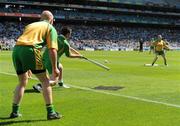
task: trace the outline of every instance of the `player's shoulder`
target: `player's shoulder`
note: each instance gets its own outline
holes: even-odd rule
[[[45,20],[41,21],[35,22],[33,23],[40,25],[44,25],[48,26],[48,28],[50,31],[55,30],[56,30],[54,26],[47,21]]]
[[[47,29],[48,27],[49,31],[55,31],[52,29],[56,29],[47,21],[36,21],[38,22],[34,22],[27,25],[26,28],[30,28],[30,27],[34,28],[39,27],[43,29]]]
[[[66,40],[65,35],[64,37],[61,33],[59,36],[58,34],[58,40],[62,41]]]
[[[59,41],[63,44],[69,46],[69,45],[68,41],[64,35],[58,35],[58,41]]]
[[[57,32],[55,28],[52,24],[49,23],[48,26],[49,30],[55,32]]]
[[[38,21],[34,22],[29,24],[30,25],[45,25],[50,24],[46,21]]]

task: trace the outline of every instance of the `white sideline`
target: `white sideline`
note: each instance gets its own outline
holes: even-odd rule
[[[157,101],[148,99],[141,98],[132,96],[125,95],[113,93],[108,92],[104,91],[96,90],[90,88],[78,86],[68,84],[70,85],[68,86],[75,88],[84,90],[89,91],[90,91],[103,94],[109,95],[122,97],[135,100],[146,102],[152,103],[165,105],[171,107],[180,108],[180,105],[173,104],[164,102]],[[16,74],[4,72],[0,72],[0,74],[11,75],[12,76],[16,76]],[[36,78],[32,78],[30,79],[37,80],[37,78]]]

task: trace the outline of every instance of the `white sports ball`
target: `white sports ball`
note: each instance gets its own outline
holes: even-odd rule
[[[105,63],[109,63],[109,61],[108,60],[104,60]]]

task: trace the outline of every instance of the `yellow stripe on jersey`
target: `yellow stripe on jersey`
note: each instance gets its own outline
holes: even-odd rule
[[[43,70],[44,68],[42,58],[41,51],[37,49],[34,48],[35,60],[36,64],[35,69],[38,70]]]
[[[163,51],[166,46],[165,42],[162,40],[158,41],[155,41],[153,44],[154,48],[155,46],[155,51]]]

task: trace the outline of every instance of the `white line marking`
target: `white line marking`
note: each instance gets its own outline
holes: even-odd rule
[[[115,96],[122,97],[135,100],[146,102],[151,103],[160,104],[165,105],[171,107],[180,108],[180,105],[174,104],[163,102],[153,100],[142,98],[140,98],[138,97],[125,95],[113,93],[104,91],[96,90],[90,88],[78,86],[72,85],[69,84],[69,86],[73,87],[74,88],[80,89],[88,91],[90,91],[103,94]],[[0,72],[0,74],[10,75],[13,76],[17,76],[16,74],[4,72]],[[36,78],[31,78],[31,79],[35,80],[39,80]]]

